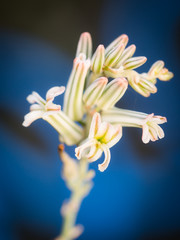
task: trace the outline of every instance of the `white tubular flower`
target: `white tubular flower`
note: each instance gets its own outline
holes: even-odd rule
[[[105,157],[104,161],[103,163],[98,165],[99,170],[102,172],[108,167],[110,161],[110,157],[111,157],[109,148],[110,148],[116,144],[120,139],[122,135],[122,129],[121,125],[114,127],[110,124],[106,122],[101,122],[101,118],[100,114],[96,112],[93,117],[92,120],[91,124],[88,138],[86,140],[82,142],[80,146],[75,149],[75,154],[78,159],[85,157],[90,161],[88,162],[93,162],[97,160],[101,157],[101,156],[104,151]]]
[[[130,85],[134,90],[140,94],[145,97],[149,97],[151,93],[156,93],[157,91],[157,89],[153,82],[149,80],[149,79],[146,75],[142,74],[138,74],[138,73],[132,70],[126,72],[126,76]]]
[[[172,72],[169,72],[167,68],[164,68],[164,62],[162,61],[156,61],[152,66],[147,74],[149,78],[155,81],[156,83],[156,78],[158,78],[160,80],[164,81],[168,81],[174,76]]]
[[[118,78],[113,80],[109,83],[108,83],[103,92],[97,103],[97,111],[101,110],[105,110],[110,108],[114,106],[122,97],[127,89],[128,85],[128,83],[126,79],[124,78]]]
[[[76,121],[81,120],[84,113],[83,103],[82,99],[86,76],[88,71],[90,67],[90,61],[88,58],[86,61],[86,56],[82,53],[78,56],[80,57],[75,58],[73,68],[68,82],[66,91],[64,99],[64,106],[63,110],[71,119]]]
[[[95,74],[99,74],[102,73],[103,63],[104,65],[105,54],[105,50],[103,45],[99,45],[97,49],[92,58],[91,63],[91,69]]]
[[[154,116],[154,114],[147,114],[139,112],[116,108],[115,107],[113,108],[102,112],[101,116],[102,116],[103,121],[107,121],[111,123],[112,124],[121,124],[121,126],[128,127],[133,127],[142,128],[143,131],[142,136],[142,140],[144,143],[148,143],[151,139],[151,141],[155,141],[164,137],[164,133],[162,129],[159,125],[164,123],[167,122],[167,118],[160,116]]]
[[[39,94],[35,92],[31,92],[33,93],[27,97],[27,101],[31,104],[30,111],[29,113],[25,115],[24,120],[25,121],[21,124],[25,127],[27,127],[31,125],[31,123],[40,118],[44,119],[45,120],[51,124],[58,132],[63,138],[65,143],[69,145],[73,145],[79,143],[83,136],[83,131],[81,127],[75,123],[64,114],[61,110],[61,106],[59,105],[54,104],[53,101],[55,97],[61,94],[65,91],[65,87],[54,87],[49,90],[48,91],[46,95],[46,100],[42,99]]]
[[[78,57],[81,53],[85,54],[87,60],[88,58],[90,59],[92,55],[92,42],[91,35],[87,32],[85,32],[81,34],[78,44],[76,53],[76,57]]]
[[[88,108],[93,108],[97,103],[97,102],[108,82],[108,79],[104,77],[103,77],[96,79],[85,91],[85,92],[83,96],[83,100],[86,107],[86,108],[90,109]]]

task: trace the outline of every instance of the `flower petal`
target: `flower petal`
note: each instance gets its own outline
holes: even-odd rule
[[[30,104],[37,103],[43,106],[43,104],[44,106],[46,102],[37,92],[33,91],[32,94],[28,95],[27,100]]]
[[[22,124],[24,127],[27,127],[31,125],[31,123],[40,118],[42,118],[42,117],[44,113],[44,111],[40,110],[36,110],[38,111],[34,111],[30,112],[24,116],[24,120]]]
[[[101,124],[101,118],[100,114],[96,112],[93,116],[91,123],[90,130],[89,129],[89,134],[88,138],[94,138],[94,137],[96,134]]]
[[[119,125],[116,130],[107,144],[108,147],[111,148],[113,146],[121,139],[122,135],[122,129],[121,125]]]
[[[46,94],[46,101],[48,102],[49,101],[53,101],[55,97],[62,94],[63,92],[64,94],[65,88],[64,86],[59,87],[57,86],[55,87],[53,87],[48,90]]]
[[[102,144],[101,147],[104,152],[105,156],[105,158],[102,164],[99,164],[98,167],[99,171],[103,172],[104,171],[105,171],[108,166],[109,165],[111,156],[109,148],[106,144]]]

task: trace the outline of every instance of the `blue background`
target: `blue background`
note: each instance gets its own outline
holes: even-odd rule
[[[179,123],[180,59],[180,3],[174,0],[170,1],[117,1],[101,1],[97,5],[89,6],[92,13],[88,13],[88,3],[85,7],[79,0],[77,6],[72,3],[66,8],[66,3],[55,1],[48,5],[39,4],[39,9],[34,1],[32,13],[39,16],[39,21],[32,15],[30,20],[35,23],[31,29],[27,24],[13,24],[13,16],[18,19],[19,14],[17,9],[14,15],[7,17],[0,33],[0,196],[0,239],[5,240],[34,239],[52,239],[58,235],[62,221],[59,210],[64,200],[70,196],[63,181],[60,177],[61,163],[57,152],[58,140],[58,134],[45,122],[40,120],[32,124],[31,128],[25,128],[21,126],[24,114],[28,112],[29,107],[25,97],[34,89],[43,97],[49,88],[56,85],[66,85],[72,65],[72,61],[80,33],[91,30],[92,36],[95,40],[94,48],[101,43],[106,45],[119,35],[125,32],[130,38],[129,44],[134,43],[137,47],[136,55],[146,56],[148,61],[139,71],[147,71],[154,61],[162,59],[175,76],[170,82],[158,82],[158,93],[148,98],[144,98],[129,88],[122,100],[118,103],[119,107],[161,115],[167,117],[168,123],[163,125],[166,137],[160,141],[146,145],[141,142],[141,129],[124,129],[121,141],[111,149],[112,157],[110,165],[104,173],[96,172],[93,189],[82,205],[77,222],[84,225],[85,231],[79,239],[123,239],[180,239],[180,169],[179,146]],[[20,8],[21,13],[19,20],[25,18],[25,8]],[[97,161],[89,166],[97,170]],[[75,150],[68,148],[69,153],[73,156]],[[62,103],[64,97],[60,96],[57,100]],[[58,14],[58,21],[51,19]],[[43,6],[47,6],[45,15]],[[62,15],[62,9],[68,9]],[[57,33],[60,24],[60,28],[61,34]],[[80,26],[75,29],[73,24]],[[50,27],[53,22],[54,30]],[[57,43],[59,38],[64,40]]]

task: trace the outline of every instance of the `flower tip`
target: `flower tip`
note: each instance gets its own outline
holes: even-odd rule
[[[103,51],[105,49],[103,44],[100,44],[98,47],[99,50]]]
[[[120,78],[115,79],[118,81],[116,81],[117,85],[123,87],[121,86],[127,87],[128,85],[128,81],[126,80],[127,79],[122,77]]]
[[[61,95],[63,92],[64,94],[65,88],[66,87],[62,86],[60,87],[56,86],[54,87],[53,87],[50,89],[48,91],[46,95],[46,100],[47,102],[51,100],[54,100],[55,97]]]
[[[98,84],[106,85],[108,83],[108,79],[105,77],[101,77],[98,82],[100,83]]]
[[[103,172],[107,169],[103,166],[101,165],[103,164],[98,164],[98,170],[101,172]]]
[[[30,125],[25,119],[22,124],[23,127],[28,127]]]
[[[147,60],[147,58],[145,57],[143,57],[143,62],[144,64]]]
[[[77,158],[78,159],[82,158],[81,157],[81,153],[79,147],[78,147],[76,148],[75,149],[75,155]]]
[[[80,35],[83,37],[90,37],[91,36],[89,32],[84,32]]]

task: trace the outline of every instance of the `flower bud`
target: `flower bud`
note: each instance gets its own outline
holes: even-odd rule
[[[145,97],[149,97],[150,95],[150,93],[156,93],[157,91],[157,89],[153,82],[150,81],[141,75],[134,71],[130,71],[127,76],[130,86],[137,92],[143,96]]]
[[[80,53],[79,57],[75,58],[74,62],[73,69],[70,76],[66,90],[64,101],[64,112],[73,120],[77,121],[81,119],[84,113],[82,97],[83,95],[84,86],[87,73],[90,66],[90,60],[85,60],[81,57],[85,55]]]
[[[83,96],[83,100],[85,104],[85,106],[89,108],[94,106],[97,102],[103,91],[108,81],[108,79],[104,77],[103,77],[96,79],[86,90]]]
[[[105,52],[106,57],[113,49],[122,44],[125,46],[127,45],[128,41],[128,36],[125,34],[120,35],[118,38],[117,38],[110,44],[106,47]]]
[[[121,99],[125,92],[128,86],[128,83],[126,79],[124,78],[118,78],[113,80],[112,80],[106,87],[102,95],[98,101],[97,106],[97,110],[105,110],[112,107]]]
[[[97,49],[92,58],[91,63],[91,69],[94,73],[99,74],[102,72],[102,68],[104,63],[105,51],[104,47],[103,45],[99,45]]]
[[[163,69],[164,65],[164,62],[162,61],[156,61],[151,67],[149,71],[148,70],[148,75],[153,77],[157,77],[162,69]]]
[[[173,79],[174,74],[171,72],[169,72],[167,68],[163,68],[160,72],[158,76],[158,78],[162,81],[169,81],[172,77]]]
[[[145,57],[132,57],[134,58],[129,58],[123,65],[124,69],[127,70],[134,69],[139,67],[144,64],[147,60],[147,58]]]
[[[136,48],[137,47],[133,44],[131,45],[127,48],[125,49],[119,60],[116,65],[116,68],[118,68],[124,64],[126,60],[132,57],[135,52]]]
[[[115,66],[122,54],[124,50],[125,46],[124,44],[119,44],[121,45],[118,45],[115,47],[110,51],[108,53],[105,58],[105,62],[104,65],[107,66],[111,67]]]
[[[78,57],[81,53],[85,54],[86,58],[86,59],[91,58],[92,52],[92,42],[91,35],[87,32],[85,32],[81,34],[78,44],[76,53],[76,57]]]

